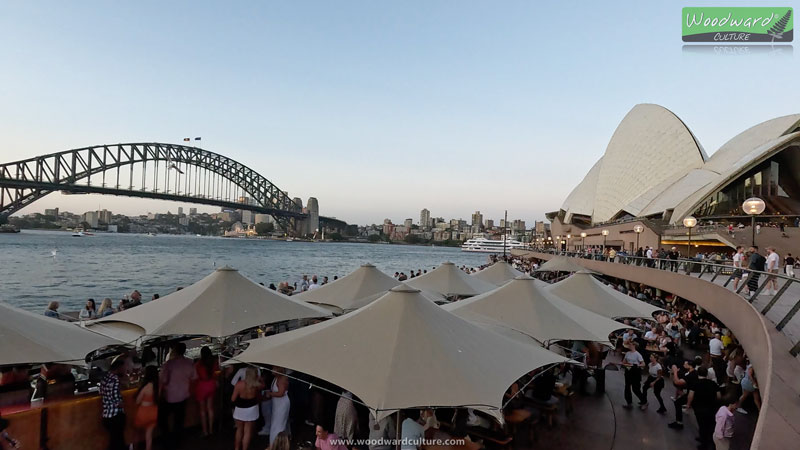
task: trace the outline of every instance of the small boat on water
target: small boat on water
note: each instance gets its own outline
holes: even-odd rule
[[[85,233],[82,231],[72,232],[72,237],[81,237],[85,236]]]
[[[150,232],[149,233],[148,231],[147,236],[156,236],[156,233]]]
[[[20,231],[16,226],[9,224],[2,224],[4,225],[0,225],[0,233],[19,233]]]

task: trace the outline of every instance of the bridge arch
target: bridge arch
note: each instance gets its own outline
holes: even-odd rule
[[[171,200],[249,210],[272,215],[285,230],[291,230],[291,220],[304,217],[302,209],[283,191],[253,169],[228,157],[196,147],[182,145],[150,142],[103,145],[68,150],[18,161],[0,164],[0,215],[9,215],[53,192],[92,193]]]

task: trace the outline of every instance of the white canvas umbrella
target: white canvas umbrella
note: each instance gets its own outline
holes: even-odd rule
[[[454,407],[467,406],[490,410],[499,417],[504,393],[513,382],[530,371],[543,366],[568,360],[532,343],[528,344],[507,338],[464,320],[444,310],[420,294],[418,290],[404,285],[396,287],[374,302],[349,314],[317,324],[261,339],[249,341],[249,347],[234,359],[244,362],[277,365],[321,378],[353,393],[375,412],[377,417],[383,417],[398,409],[424,407]]]
[[[472,275],[474,277],[493,284],[496,286],[501,286],[519,276],[524,273],[516,269],[510,264],[504,261],[498,261],[490,266]]]
[[[543,264],[537,269],[534,271],[539,272],[551,271],[556,272],[576,272],[589,270],[576,263],[570,258],[562,256],[554,256],[553,258]]]
[[[625,329],[624,325],[574,305],[547,292],[543,286],[527,275],[522,275],[491,292],[447,305],[443,308],[463,318],[477,322],[503,326],[526,334],[543,343],[548,343],[561,340],[575,340],[596,341],[610,345],[609,334],[620,329]]]
[[[664,311],[662,309],[626,295],[596,279],[590,271],[580,271],[559,282],[547,286],[546,290],[555,295],[575,305],[609,318],[641,318],[652,319],[655,312]]]
[[[435,293],[445,296],[456,296],[467,297],[481,294],[495,289],[497,286],[483,280],[470,276],[458,268],[451,262],[445,262],[437,268],[426,274],[405,281],[406,284],[417,289]]]
[[[390,289],[401,284],[401,282],[385,274],[371,264],[364,264],[359,268],[340,279],[294,296],[292,298],[320,305],[324,307],[329,306],[336,308],[340,312],[357,309],[370,303],[386,293]]]
[[[15,365],[57,362],[83,361],[89,353],[102,348],[122,344],[121,342],[87,330],[75,324],[22,310],[0,302],[0,365]]]
[[[133,308],[99,319],[94,323],[105,324],[123,322],[141,327],[147,336],[190,335],[203,335],[217,338],[232,335],[251,327],[290,320],[331,316],[330,312],[318,307],[292,298],[266,288],[250,280],[231,267],[224,267],[216,270],[201,280],[181,290]]]

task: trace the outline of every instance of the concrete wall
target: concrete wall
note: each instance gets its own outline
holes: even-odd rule
[[[706,309],[731,329],[743,346],[755,369],[763,402],[751,449],[770,449],[783,450],[800,447],[800,367],[800,362],[789,353],[791,343],[748,302],[732,291],[704,280],[676,273],[643,267],[575,258],[575,262],[599,273],[648,285],[678,295]],[[551,254],[533,253],[534,257],[546,260],[552,258]]]

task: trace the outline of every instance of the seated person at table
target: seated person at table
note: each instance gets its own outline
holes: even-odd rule
[[[649,344],[653,343],[657,340],[658,336],[658,331],[656,327],[654,326],[644,334],[644,340]]]
[[[533,387],[531,393],[531,398],[538,403],[549,406],[557,404],[559,402],[558,398],[553,395],[556,383],[556,379],[552,369],[549,369],[544,371],[537,377],[533,381]]]
[[[404,410],[404,415],[406,418],[402,421],[401,428],[401,433],[402,443],[401,450],[416,450],[422,447],[420,444],[424,436],[424,427],[419,423],[420,417],[420,411],[415,409]]]
[[[522,394],[519,389],[519,385],[516,381],[505,394],[504,399],[506,405],[503,411],[506,422],[513,424],[520,423],[528,419],[532,415],[531,411],[527,410],[524,405],[522,398],[521,399]]]

